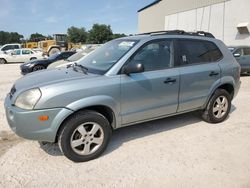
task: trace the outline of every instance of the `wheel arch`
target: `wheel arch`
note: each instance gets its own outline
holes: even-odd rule
[[[215,87],[213,88],[215,89],[212,89],[207,99],[205,104],[202,107],[203,110],[207,105],[209,101],[213,95],[216,90],[219,89],[223,89],[227,91],[231,97],[231,99],[233,99],[235,92],[235,90],[234,83],[229,81],[227,82],[220,82],[220,84],[219,84]]]
[[[63,125],[65,122],[75,114],[81,111],[94,111],[99,113],[105,117],[109,122],[111,126],[111,129],[114,130],[116,126],[116,119],[114,111],[108,106],[102,105],[91,105],[93,106],[88,106],[81,108],[76,111],[75,111],[67,116],[61,123],[58,128],[55,139],[55,143],[59,141],[58,140],[60,134],[63,129],[64,126]]]

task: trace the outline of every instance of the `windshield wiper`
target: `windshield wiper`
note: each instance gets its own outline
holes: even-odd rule
[[[68,65],[67,68],[72,67],[74,68],[72,69],[78,72],[78,69],[76,68],[80,68],[83,73],[86,74],[87,74],[88,68],[82,65],[77,63],[75,63]]]

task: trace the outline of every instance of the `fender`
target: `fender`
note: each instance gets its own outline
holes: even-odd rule
[[[93,106],[105,106],[110,108],[113,112],[115,116],[116,126],[118,128],[121,123],[121,118],[119,114],[120,110],[120,105],[116,103],[114,99],[112,97],[104,95],[97,95],[99,96],[94,96],[88,97],[75,101],[72,103],[67,105],[66,108],[70,109],[71,110],[76,111]]]
[[[203,104],[202,109],[204,109],[209,101],[209,100],[212,96],[216,89],[217,89],[221,86],[225,84],[229,84],[233,86],[233,87],[235,91],[235,82],[233,78],[234,77],[228,76],[224,76],[219,80],[218,80],[212,85],[210,89],[209,94],[204,105]]]

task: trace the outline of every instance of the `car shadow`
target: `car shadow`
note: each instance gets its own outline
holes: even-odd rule
[[[188,113],[165,118],[148,122],[121,128],[114,131],[109,144],[106,150],[103,155],[103,156],[108,154],[122,146],[124,143],[152,135],[162,132],[168,131],[193,124],[203,121],[200,117],[198,112],[192,112]],[[52,143],[39,143],[41,148],[48,154],[52,156],[61,156],[63,155],[58,146],[58,144]],[[231,108],[230,114],[234,112],[236,108],[233,104]]]

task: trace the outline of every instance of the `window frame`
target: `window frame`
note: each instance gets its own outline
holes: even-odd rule
[[[143,73],[148,72],[158,71],[165,70],[169,69],[176,68],[176,57],[177,57],[175,52],[176,50],[176,39],[174,38],[159,38],[157,39],[153,39],[149,41],[146,42],[137,49],[127,60],[123,65],[118,73],[118,75],[123,74],[122,71],[123,67],[127,65],[131,62],[132,58],[134,58],[138,53],[140,51],[145,47],[150,44],[160,42],[168,41],[172,41],[173,43],[173,47],[172,51],[173,49],[172,56],[173,54],[172,58],[169,58],[173,61],[170,64],[174,65],[172,67],[168,67],[164,68],[165,69],[159,68],[157,69],[144,71]]]
[[[221,61],[224,57],[224,56],[220,49],[214,42],[206,40],[196,39],[182,38],[178,38],[180,39],[176,39],[176,46],[177,50],[176,48],[177,54],[176,52],[177,56],[177,66],[180,67],[192,66],[197,65],[201,65],[213,63],[217,63]],[[180,41],[191,41],[205,43],[205,45],[208,49],[209,49],[208,45],[206,43],[211,43],[216,46],[218,50],[219,50],[221,54],[221,58],[219,58],[219,59],[215,61],[203,62],[196,63],[184,64],[181,57],[182,56],[181,52],[181,48]],[[211,57],[210,55],[210,59],[212,59]]]

